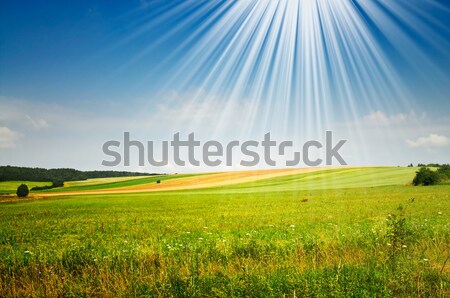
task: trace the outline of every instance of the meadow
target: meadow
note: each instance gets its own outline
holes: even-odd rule
[[[24,181],[0,181],[0,194],[12,194],[16,193],[18,186],[22,184],[26,184],[29,188],[32,188],[38,186],[47,186],[51,185],[51,182],[44,182]]]
[[[387,168],[354,168],[319,170],[314,172],[296,173],[226,185],[209,186],[182,190],[94,194],[84,193],[86,185],[69,185],[54,196],[48,198],[43,191],[29,199],[0,202],[0,297],[78,297],[82,296],[127,297],[332,297],[448,297],[450,293],[450,184],[415,188],[409,184],[417,168]],[[134,189],[137,182],[155,184],[156,176],[122,181],[95,181],[88,188],[111,190],[111,183],[119,183],[121,190]],[[184,179],[196,180],[195,176],[177,177],[167,175],[161,185]],[[79,194],[70,195],[74,187],[81,187]],[[206,173],[198,176],[198,181],[204,181]],[[46,193],[55,195],[55,189]]]

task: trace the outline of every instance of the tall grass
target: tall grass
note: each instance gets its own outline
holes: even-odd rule
[[[446,261],[450,244],[450,186],[422,187],[393,186],[387,187],[256,193],[223,193],[212,190],[142,194],[82,196],[0,204],[0,297],[110,296],[205,297],[256,297],[260,296],[289,297],[448,297],[450,289],[449,265]]]

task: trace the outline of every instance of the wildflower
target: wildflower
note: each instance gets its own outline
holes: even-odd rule
[[[426,258],[424,258],[423,261],[428,262],[428,259]]]
[[[402,245],[402,248],[406,248],[407,246],[406,245]]]
[[[291,228],[295,228],[295,225],[290,225]]]
[[[391,246],[391,244],[389,243],[386,244],[389,246]]]
[[[438,215],[442,215],[442,212],[440,211],[439,210]]]
[[[31,252],[27,250],[28,251],[24,251],[25,254],[31,254]]]

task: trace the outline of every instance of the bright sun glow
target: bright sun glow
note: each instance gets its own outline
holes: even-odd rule
[[[214,97],[221,110],[224,121],[228,120],[227,113],[235,113],[235,105],[245,105],[250,112],[242,124],[243,129],[270,128],[281,132],[294,129],[303,134],[313,134],[321,131],[339,115],[346,119],[355,119],[360,113],[360,109],[394,111],[400,109],[408,111],[412,109],[408,100],[410,96],[408,89],[403,82],[404,73],[399,73],[395,66],[394,54],[407,48],[407,53],[402,52],[405,65],[414,65],[419,61],[430,66],[431,72],[439,72],[415,41],[418,37],[443,54],[446,50],[434,42],[438,36],[429,35],[428,23],[433,21],[430,16],[421,13],[420,8],[407,1],[362,1],[302,0],[294,1],[282,0],[272,1],[207,1],[193,3],[189,1],[172,6],[155,18],[146,23],[130,39],[145,34],[165,21],[183,16],[183,20],[167,34],[136,56],[137,60],[152,48],[176,35],[178,31],[195,25],[195,29],[188,38],[180,40],[175,51],[160,63],[162,68],[178,55],[182,56],[164,90],[168,88],[179,90],[196,87],[199,95],[187,99],[199,106],[208,105],[207,101]],[[218,131],[227,123],[216,121]]]
[[[326,130],[334,131],[336,138],[349,140],[345,150],[351,164],[392,164],[403,158],[402,163],[422,156],[419,148],[435,150],[432,135],[448,139],[448,97],[450,82],[450,49],[449,3],[442,0],[175,0],[142,0],[131,5],[105,5],[101,13],[82,16],[92,30],[85,30],[83,23],[53,32],[48,41],[55,40],[54,44],[43,45],[47,39],[30,38],[30,46],[19,48],[21,31],[11,34],[12,41],[5,44],[4,93],[19,98],[53,98],[69,108],[69,115],[80,118],[70,105],[90,112],[79,111],[79,115],[89,114],[88,119],[77,120],[69,129],[83,123],[87,127],[97,126],[96,118],[103,128],[96,131],[97,139],[118,138],[125,131],[132,131],[136,138],[169,139],[176,131],[185,136],[194,131],[199,138],[224,140],[237,139],[260,139],[269,131],[276,140],[287,139],[302,143],[310,139],[322,139]],[[36,117],[35,108],[24,104],[30,128],[43,131],[50,129],[60,113],[49,113],[47,106],[42,114]],[[0,123],[5,140],[1,146],[11,148],[20,141],[20,126],[23,120],[16,123]],[[410,147],[421,138],[429,139],[428,146]],[[31,62],[23,57],[25,49],[37,57]],[[77,35],[87,37],[78,43]],[[99,103],[93,110],[90,101]],[[24,82],[29,82],[29,88],[22,88]]]

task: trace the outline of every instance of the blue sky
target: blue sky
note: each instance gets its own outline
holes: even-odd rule
[[[449,162],[450,112],[450,6],[449,1],[322,1],[264,1],[207,1],[51,1],[32,3],[25,1],[1,1],[0,15],[0,164],[51,167],[72,167],[86,169],[102,169],[102,143],[110,139],[119,139],[125,130],[142,141],[169,139],[176,132],[195,132],[203,139],[261,139],[268,130],[280,139],[302,140],[322,137],[327,129],[348,140],[347,154],[349,163],[356,165],[381,164],[392,165],[421,162]],[[166,168],[167,171],[198,170]],[[134,167],[128,169],[151,170]]]

